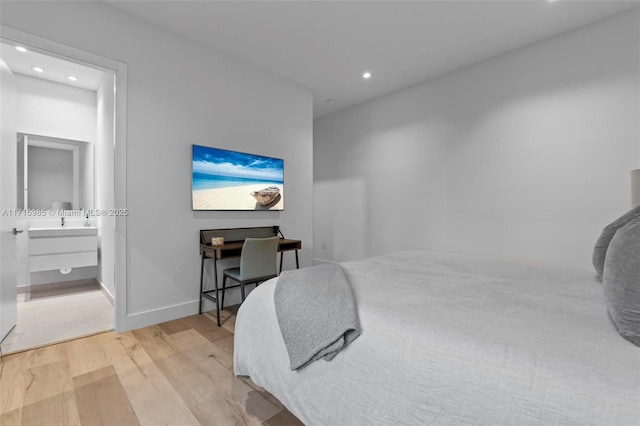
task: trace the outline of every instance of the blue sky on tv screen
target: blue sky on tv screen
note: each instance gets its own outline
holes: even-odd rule
[[[222,182],[258,182],[283,183],[284,177],[283,160],[274,158],[207,147],[193,145],[193,169],[194,187],[202,188],[205,181],[209,181],[209,186],[224,186]]]

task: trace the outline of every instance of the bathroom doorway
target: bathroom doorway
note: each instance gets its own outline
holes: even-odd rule
[[[6,354],[113,329],[124,331],[126,315],[126,216],[116,216],[114,212],[125,211],[125,169],[126,65],[12,29],[2,28],[0,56],[14,75],[17,87],[16,173],[15,180],[17,200],[15,249],[18,267],[15,276],[17,324],[2,343],[2,352]],[[68,181],[69,190],[62,188]]]

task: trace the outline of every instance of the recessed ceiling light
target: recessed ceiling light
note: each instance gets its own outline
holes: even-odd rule
[[[372,76],[371,72],[367,71],[366,71],[362,74],[362,78],[366,79],[370,79]]]
[[[78,77],[71,75],[67,75],[67,79],[71,81],[77,81],[78,79]]]
[[[27,49],[25,47],[21,46],[15,46],[15,49],[20,52],[23,53],[27,52]]]
[[[33,66],[31,67],[33,71],[40,73],[41,73],[45,70],[43,68],[35,66]]]

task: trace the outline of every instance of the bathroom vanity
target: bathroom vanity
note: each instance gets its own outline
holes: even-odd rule
[[[63,274],[68,273],[74,268],[98,265],[97,249],[98,245],[98,227],[88,226],[90,227],[45,227],[39,228],[35,227],[28,229],[29,239],[29,272],[33,272],[53,270],[60,270]]]

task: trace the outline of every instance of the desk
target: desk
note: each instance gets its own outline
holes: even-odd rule
[[[201,260],[200,293],[199,313],[202,314],[202,303],[204,298],[216,303],[216,310],[218,326],[220,326],[220,319],[219,312],[223,307],[219,306],[218,297],[219,288],[218,285],[218,271],[217,264],[219,260],[238,258],[241,256],[242,248],[245,238],[264,238],[276,236],[280,233],[278,225],[268,227],[241,228],[206,230],[200,230],[200,252]],[[284,251],[295,251],[296,268],[299,268],[299,263],[298,250],[302,249],[302,244],[300,240],[296,240],[281,238],[279,242],[278,251],[280,254],[280,261],[279,272],[282,272],[283,260]],[[212,259],[214,268],[214,289],[210,290],[205,290],[204,285],[204,263],[207,258]],[[210,245],[211,237],[223,237],[226,243],[219,245]],[[238,286],[232,286],[226,288],[233,288]],[[234,238],[234,240],[227,240],[230,238]],[[216,293],[213,296],[209,293]]]

